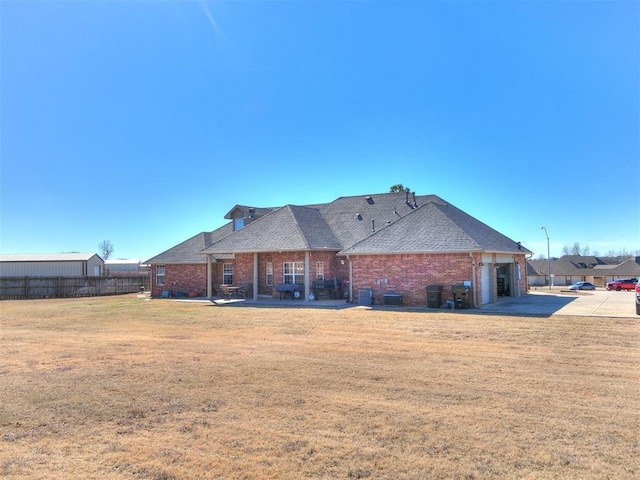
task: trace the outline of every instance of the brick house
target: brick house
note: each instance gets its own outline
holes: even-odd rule
[[[499,296],[520,296],[526,292],[526,255],[532,252],[435,195],[416,195],[403,192],[345,197],[323,204],[261,208],[236,205],[224,216],[230,222],[211,232],[203,232],[148,260],[152,270],[152,295],[157,296],[168,290],[211,296],[220,285],[252,284],[252,298],[257,301],[260,295],[278,295],[277,289],[284,285],[301,285],[300,298],[309,300],[316,281],[332,281],[339,285],[340,296],[357,303],[360,290],[371,291],[374,303],[382,303],[385,295],[391,292],[402,294],[404,305],[427,305],[426,286],[442,285],[442,302],[452,299],[452,286],[467,281],[471,306],[479,306],[496,301]]]
[[[551,283],[556,286],[568,286],[580,281],[587,281],[599,287],[605,287],[606,283],[619,279],[630,278],[640,278],[640,257],[630,258],[618,264],[608,264],[604,259],[595,256],[565,255],[559,258],[528,260],[528,269],[527,273],[529,285],[533,287],[550,285],[549,272],[553,277]]]

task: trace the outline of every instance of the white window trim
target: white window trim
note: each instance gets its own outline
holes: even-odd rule
[[[233,267],[233,263],[224,263],[223,266],[223,271],[222,280],[224,285],[232,285],[233,283],[233,274],[234,276]],[[228,279],[225,277],[231,277],[231,282],[228,283],[224,280]]]
[[[287,278],[290,277],[292,281],[288,283],[297,284],[304,284],[304,278],[305,274],[304,269],[304,262],[298,261],[292,262],[283,262],[283,283],[287,284]],[[288,269],[287,267],[291,267],[291,273],[286,273]]]
[[[266,264],[265,281],[267,286],[273,286],[273,262],[266,262]]]
[[[156,285],[159,286],[165,286],[166,270],[164,265],[159,265],[157,266],[156,267]],[[160,270],[162,270],[162,274],[160,274]],[[159,281],[161,277],[162,281]]]

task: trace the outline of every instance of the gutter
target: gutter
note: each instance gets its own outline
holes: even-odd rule
[[[472,304],[474,308],[478,308],[476,297],[477,282],[476,281],[476,264],[475,259],[473,255],[473,252],[469,252],[469,255],[471,259],[472,267]]]
[[[348,254],[347,253],[346,257],[349,263],[349,303],[353,303],[353,267],[351,259],[350,259]]]

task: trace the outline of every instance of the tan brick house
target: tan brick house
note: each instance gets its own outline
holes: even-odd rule
[[[298,285],[300,299],[309,300],[318,281],[334,282],[342,298],[357,303],[361,291],[371,291],[374,303],[382,303],[391,292],[402,294],[404,305],[427,305],[427,285],[442,285],[442,302],[452,299],[452,286],[467,282],[471,306],[478,306],[495,301],[500,295],[519,296],[526,292],[526,255],[532,252],[435,195],[417,195],[404,192],[342,197],[324,204],[262,208],[235,205],[225,217],[230,222],[213,231],[200,233],[147,261],[152,267],[152,295],[158,296],[167,291],[213,296],[220,285],[252,284],[252,293],[247,297],[257,301],[261,295],[276,296],[282,285]]]

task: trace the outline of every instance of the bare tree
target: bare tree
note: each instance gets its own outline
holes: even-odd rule
[[[114,250],[114,248],[112,244],[109,240],[103,240],[98,246],[99,250],[101,251],[103,260],[108,260]]]
[[[581,247],[579,242],[575,242],[571,248],[566,245],[563,247],[562,252],[563,255],[567,255],[588,256],[590,253],[590,249],[588,245]]]

